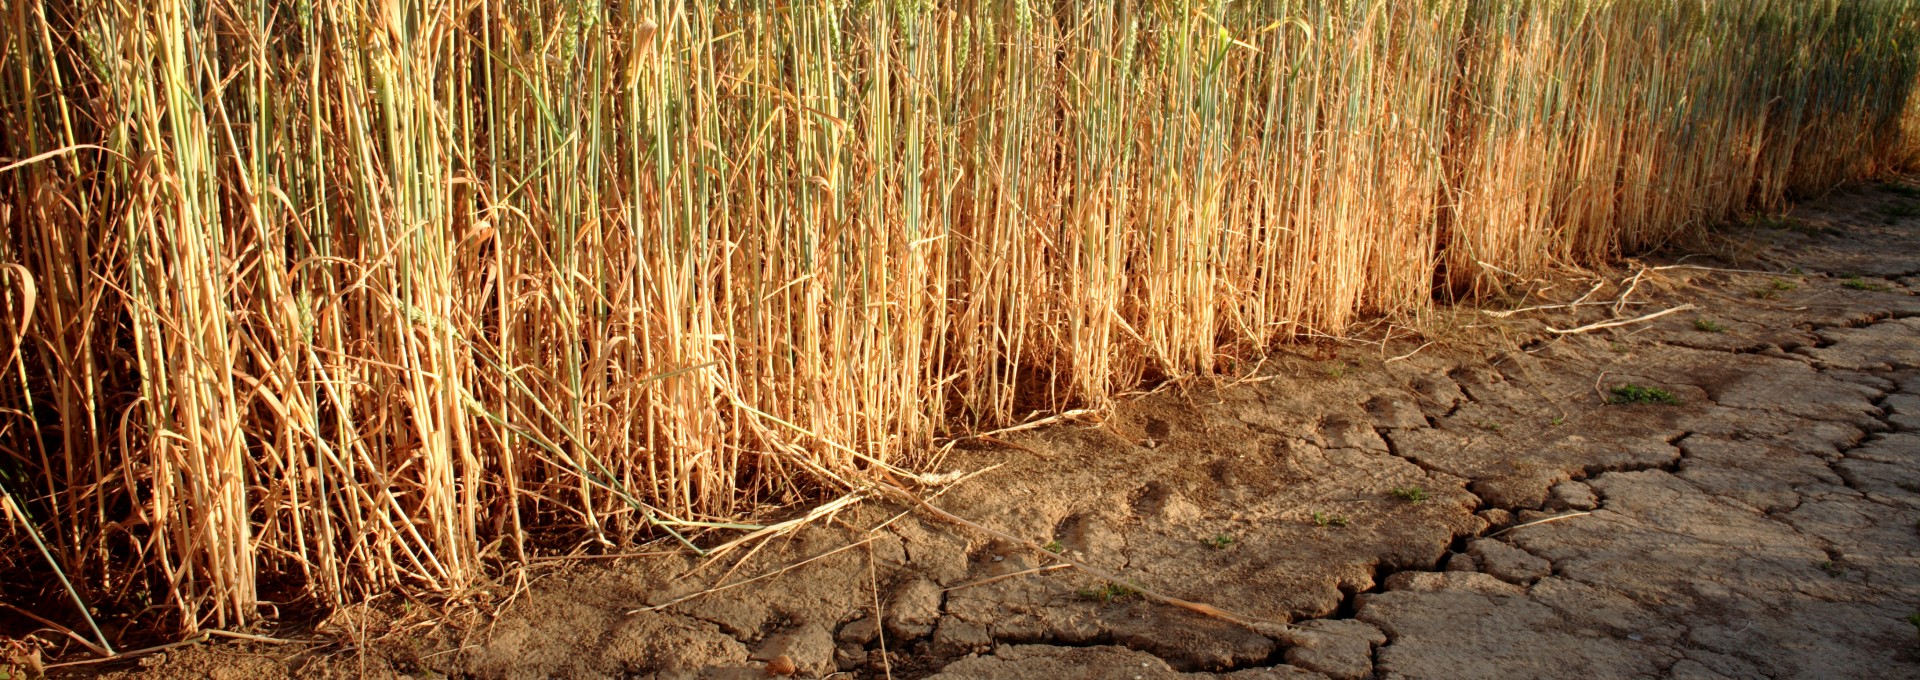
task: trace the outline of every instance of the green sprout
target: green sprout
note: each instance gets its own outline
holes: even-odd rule
[[[1612,397],[1608,399],[1607,404],[1645,404],[1676,405],[1681,403],[1680,399],[1670,391],[1655,387],[1647,387],[1629,383],[1612,388]]]

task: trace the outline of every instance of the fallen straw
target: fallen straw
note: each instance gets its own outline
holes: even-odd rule
[[[188,638],[174,642],[133,650],[129,650],[95,658],[46,665],[47,670],[66,667],[74,667],[99,664],[126,660],[172,649],[206,642],[213,637],[223,637],[232,639],[278,645],[291,644],[325,644],[324,641],[279,638],[214,629],[210,629]]]
[[[948,593],[974,587],[982,586],[1001,581],[1026,575],[1049,572],[1073,567],[1073,565],[1062,563],[1048,565],[994,576],[953,586],[942,591]]]
[[[1483,538],[1493,538],[1513,530],[1543,524],[1554,522],[1575,517],[1589,515],[1593,513],[1590,511],[1584,511],[1571,513],[1545,518],[1508,527],[1482,537]]]
[[[1695,305],[1687,303],[1666,310],[1628,319],[1621,319],[1604,322],[1599,322],[1571,329],[1560,329],[1549,327],[1548,331],[1558,334],[1576,334],[1589,331],[1621,326],[1642,322],[1677,312],[1694,309]]]
[[[877,538],[870,537],[865,539],[834,549],[799,562],[749,579],[699,591],[655,605],[630,610],[625,613],[631,615],[660,610],[701,597],[735,588],[776,576],[839,553],[870,543]]]

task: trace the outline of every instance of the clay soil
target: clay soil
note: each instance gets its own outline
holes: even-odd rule
[[[345,611],[294,634],[333,641],[323,646],[233,641],[177,649],[94,670],[123,678],[300,676],[762,678],[782,655],[799,677],[898,678],[1742,678],[1920,678],[1920,529],[1920,217],[1920,192],[1912,181],[1846,188],[1777,219],[1721,230],[1713,242],[1597,272],[1567,271],[1481,308],[1451,307],[1424,321],[1419,335],[1383,324],[1357,339],[1301,346],[1214,381],[1188,381],[1124,400],[1109,412],[956,446],[938,467],[972,475],[957,483],[915,487],[934,506],[1032,545],[984,534],[893,496],[873,495],[789,533],[707,563],[684,555],[545,561],[428,617],[395,602]],[[1685,306],[1693,307],[1637,323],[1574,333],[1555,332]],[[1138,591],[1214,605],[1239,619],[1200,614]],[[1118,577],[1117,582],[1060,566],[1053,553]]]

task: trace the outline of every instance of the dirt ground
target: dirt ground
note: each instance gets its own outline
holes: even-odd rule
[[[1846,188],[1779,219],[1727,231],[1701,254],[1660,256],[1595,274],[1571,272],[1483,309],[1449,309],[1431,319],[1424,335],[1296,348],[1235,379],[1181,385],[1122,402],[1114,411],[960,446],[940,467],[979,475],[919,491],[942,509],[1118,576],[1117,583],[1058,566],[1051,553],[980,533],[888,496],[867,498],[803,529],[707,564],[682,555],[558,562],[475,595],[508,603],[494,615],[410,618],[388,606],[339,613],[321,631],[363,643],[310,647],[241,642],[185,647],[105,670],[116,678],[289,676],[758,678],[790,659],[799,677],[994,678],[1744,678],[1920,678],[1920,498],[1920,217],[1920,190],[1911,182]],[[1215,606],[1241,617],[1238,623],[1146,597],[1141,590]],[[1555,332],[1685,306],[1652,320],[1575,333]]]

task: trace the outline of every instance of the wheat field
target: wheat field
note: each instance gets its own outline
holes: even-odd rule
[[[1920,12],[1911,0],[1304,0],[981,0],[769,3],[692,0],[107,0],[6,3],[0,11],[0,368],[0,574],[61,574],[88,605],[187,630],[238,625],[272,612],[263,602],[338,605],[392,589],[450,593],[539,552],[730,535],[753,507],[843,494],[876,470],[927,466],[935,439],[1103,403],[1144,383],[1205,374],[1293,338],[1338,333],[1361,318],[1417,316],[1439,302],[1495,292],[1549,269],[1643,250],[1838,183],[1906,167],[1920,144]]]

